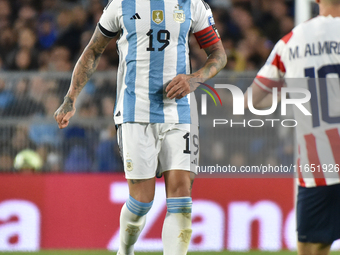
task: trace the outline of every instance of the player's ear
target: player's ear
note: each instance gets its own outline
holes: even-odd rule
[[[320,0],[315,0],[315,1],[318,5],[320,2]]]

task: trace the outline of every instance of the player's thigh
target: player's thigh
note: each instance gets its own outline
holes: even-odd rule
[[[162,142],[160,151],[159,155],[159,159],[158,172],[163,173],[170,170],[183,170],[191,172],[197,174],[196,169],[199,159],[198,131],[198,127],[194,125],[186,124],[173,124],[168,127],[166,131]]]
[[[157,155],[160,149],[155,137],[154,130],[151,124],[137,123],[124,123],[118,126],[118,140],[121,156],[123,160],[125,176],[128,182],[130,195],[138,201],[147,203],[153,201],[155,190],[155,175],[157,167]]]
[[[154,178],[157,167],[158,162],[157,158],[160,148],[159,142],[155,136],[155,132],[152,124],[145,123],[124,123],[118,126],[118,142],[122,159],[123,161],[125,175],[126,179],[141,180],[149,179]]]
[[[331,246],[331,244],[313,243],[308,243],[298,242],[298,254],[301,255],[325,255],[329,254]]]
[[[162,144],[159,159],[159,167],[158,171],[162,172],[164,176],[166,188],[166,193],[167,197],[176,197],[191,196],[191,190],[196,172],[196,164],[198,164],[198,128],[199,127],[187,124],[175,124],[167,131]]]

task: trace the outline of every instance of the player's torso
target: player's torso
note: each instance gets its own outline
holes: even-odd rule
[[[117,85],[117,101],[115,113],[115,118],[116,122],[144,122],[161,123],[165,122],[178,123],[190,123],[190,110],[189,101],[187,97],[177,100],[171,100],[166,97],[165,88],[168,83],[178,74],[186,74],[190,73],[190,65],[188,39],[190,30],[192,23],[191,14],[192,8],[190,0],[122,0],[120,7],[119,23],[122,33],[117,43],[119,52],[120,60]],[[122,111],[124,116],[117,116],[119,111]],[[128,105],[127,101],[132,102]]]
[[[318,70],[324,66],[340,64],[340,31],[340,18],[319,16],[299,25],[292,32],[292,36],[288,38],[284,50],[281,55],[281,59],[286,67],[285,78],[310,77],[310,71],[307,69],[315,68],[316,76],[321,78],[327,73]]]
[[[121,37],[118,41],[118,48],[124,58],[120,60],[123,65],[125,60],[127,65],[132,61],[137,60],[137,68],[139,68],[140,74],[155,74],[151,69],[155,69],[162,72],[165,82],[173,77],[178,73],[187,73],[188,62],[188,36],[191,25],[191,1],[155,0],[124,0],[121,4],[121,10],[120,23],[123,33]]]
[[[287,43],[281,57],[286,69],[285,76],[287,87],[296,88],[302,88],[310,91],[311,95],[310,102],[304,105],[313,115],[305,118],[306,115],[302,114],[300,110],[296,111],[297,119],[306,119],[304,129],[310,127],[314,129],[332,127],[329,125],[340,125],[340,85],[339,81],[340,75],[340,18],[336,18],[320,16],[304,23],[293,30],[293,34],[291,38]],[[302,96],[295,93],[290,93],[291,98],[297,98]]]
[[[304,104],[305,108],[313,115],[307,115],[294,106],[294,112],[295,118],[298,122],[297,131],[297,137],[300,148],[300,162],[303,167],[306,164],[328,164],[334,167],[336,163],[340,163],[340,94],[340,85],[339,81],[340,75],[340,18],[324,17],[320,16],[299,26],[293,30],[293,35],[286,45],[286,47],[281,57],[286,69],[286,83],[288,88],[302,88],[310,91],[311,97],[310,101]],[[326,184],[339,183],[339,174],[334,172],[325,174],[328,178]],[[301,98],[301,94],[291,92],[290,97],[293,99]],[[313,179],[309,179],[308,185],[314,186],[315,184]]]

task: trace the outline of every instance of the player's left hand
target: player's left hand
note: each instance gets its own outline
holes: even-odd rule
[[[175,99],[180,99],[184,97],[192,91],[190,87],[190,81],[188,81],[192,78],[190,75],[180,74],[173,78],[172,80],[167,86],[165,90],[166,93],[167,91],[167,97],[171,99],[177,98]]]

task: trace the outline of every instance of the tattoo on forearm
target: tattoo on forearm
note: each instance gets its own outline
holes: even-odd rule
[[[74,101],[70,98],[71,97],[65,96],[63,104],[63,109],[62,107],[61,113],[66,114],[69,112],[71,112],[73,109],[73,105]]]
[[[71,87],[71,91],[72,97],[78,96],[80,92],[95,71],[98,65],[99,60],[107,45],[109,41],[109,39],[104,40],[98,29],[96,29],[94,34],[89,44],[85,49],[83,53],[79,59],[76,65],[72,76]]]
[[[205,79],[207,79],[211,78],[216,75],[219,71],[223,69],[226,64],[226,57],[224,49],[219,44],[215,44],[206,50],[207,53],[209,57],[208,58],[203,68],[198,71],[196,75],[196,76],[201,77]]]
[[[216,51],[210,55],[207,61],[203,73],[204,71],[204,76],[209,78],[217,74],[225,65],[225,57],[220,51]]]

